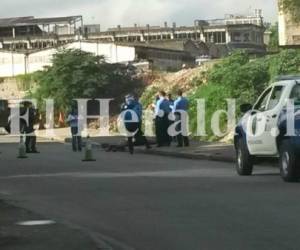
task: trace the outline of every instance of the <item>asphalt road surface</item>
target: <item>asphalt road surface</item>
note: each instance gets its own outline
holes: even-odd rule
[[[41,153],[24,160],[16,159],[17,146],[13,144],[0,144],[0,198],[8,200],[14,204],[40,214],[45,218],[76,227],[110,246],[113,249],[159,250],[225,250],[270,249],[274,250],[299,249],[300,241],[300,203],[299,194],[300,184],[287,184],[282,181],[276,168],[272,167],[257,167],[252,177],[237,177],[233,164],[172,158],[138,154],[132,156],[126,153],[106,153],[99,150],[95,152],[97,161],[90,163],[81,162],[82,155],[72,153],[69,145],[46,143],[39,146]]]

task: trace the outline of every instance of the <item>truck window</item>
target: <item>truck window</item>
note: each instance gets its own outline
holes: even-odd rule
[[[277,106],[281,99],[282,94],[284,89],[284,86],[275,86],[272,92],[270,100],[268,106],[267,110],[271,110]]]
[[[268,88],[263,94],[257,102],[254,107],[254,109],[262,112],[266,110],[269,98],[270,98],[272,88]]]
[[[8,109],[8,104],[7,100],[0,100],[0,111],[3,112],[7,111]]]
[[[6,126],[9,114],[8,103],[6,100],[0,100],[0,127],[2,127]]]
[[[295,104],[296,105],[300,105],[300,84],[296,84],[298,85],[295,85],[291,93],[290,99],[293,99]]]

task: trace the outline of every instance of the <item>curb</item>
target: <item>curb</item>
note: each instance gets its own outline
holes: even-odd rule
[[[170,157],[180,158],[196,160],[206,160],[220,162],[234,163],[235,161],[234,157],[218,155],[208,154],[194,154],[184,153],[172,152],[158,151],[139,149],[135,149],[135,152],[145,154],[152,155],[156,155]]]
[[[161,156],[179,158],[195,160],[206,160],[210,161],[221,162],[233,163],[236,161],[235,160],[234,156],[227,156],[215,154],[203,153],[194,154],[188,153],[171,152],[161,151],[150,149],[149,150],[135,147],[135,152],[137,153],[151,155],[157,155]],[[101,148],[101,144],[92,141],[92,144],[93,148]],[[66,143],[71,143],[71,139],[66,137],[65,142]]]
[[[91,141],[92,147],[95,148],[101,148],[101,144],[100,144],[96,142]],[[67,139],[64,139],[63,143],[67,144],[71,144],[72,142],[73,141],[69,138],[65,138]],[[86,145],[86,143],[83,139],[82,143],[82,147],[85,147]]]

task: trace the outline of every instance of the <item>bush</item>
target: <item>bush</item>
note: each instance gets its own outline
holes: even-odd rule
[[[243,103],[254,103],[257,98],[266,87],[271,82],[279,75],[286,74],[296,74],[300,72],[300,54],[299,50],[285,50],[278,54],[258,59],[250,60],[249,56],[244,51],[239,51],[226,58],[220,63],[214,66],[212,70],[209,73],[208,82],[205,86],[200,86],[189,98],[191,102],[190,119],[192,132],[196,133],[197,120],[196,99],[202,98],[206,100],[206,118],[207,140],[217,139],[214,137],[210,127],[211,118],[215,111],[222,109],[227,109],[227,104],[226,99],[235,97],[237,106],[238,107]],[[221,120],[221,128],[225,129],[227,122],[225,118]],[[237,115],[240,115],[239,110],[237,110]]]
[[[211,140],[215,139],[212,132],[211,127],[211,118],[213,114],[216,110],[223,109],[226,105],[226,98],[231,95],[228,93],[228,89],[224,86],[215,84],[210,84],[208,85],[204,85],[197,89],[197,91],[192,95],[188,97],[191,101],[190,106],[190,128],[195,134],[197,130],[197,99],[204,99],[206,104],[205,115],[206,120],[205,126],[208,137],[205,139]],[[224,129],[225,127],[226,120],[223,119],[221,122],[221,128]]]
[[[294,74],[298,74],[300,71],[300,50],[292,49],[288,49],[290,50],[284,50],[279,53],[279,54],[272,56],[268,57],[266,60],[269,64],[269,72],[271,80],[273,80],[279,75]]]
[[[140,101],[143,105],[145,108],[154,103],[155,101],[155,95],[161,90],[154,86],[152,86],[147,88],[147,91],[144,92],[140,99]]]
[[[38,73],[31,73],[33,74],[19,75],[16,78],[18,86],[18,89],[22,91],[30,91],[35,87],[36,81],[36,77]]]
[[[40,105],[43,101],[43,99],[52,98],[55,100],[55,109],[64,112],[69,109],[73,99],[82,98],[90,99],[95,98],[115,98],[112,110],[114,113],[119,112],[119,105],[124,99],[124,95],[130,92],[138,92],[143,88],[143,84],[132,76],[132,74],[126,66],[117,64],[109,64],[105,62],[104,57],[100,56],[95,56],[90,53],[84,52],[80,50],[59,50],[54,56],[53,61],[53,65],[36,75],[37,89],[32,93],[32,97],[38,99]]]

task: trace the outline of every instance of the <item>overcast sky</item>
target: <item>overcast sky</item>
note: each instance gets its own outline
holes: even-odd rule
[[[226,14],[248,14],[252,12],[257,8],[263,9],[263,11],[266,21],[276,22],[277,17],[277,8],[276,4],[277,0],[185,0],[1,0],[0,17],[4,17],[25,16],[30,15],[38,17],[66,16],[69,15],[83,15],[85,23],[97,23],[101,24],[102,29],[120,24],[125,25],[132,25],[135,23],[142,25],[148,24],[155,25],[162,25],[164,21],[172,22],[174,21],[181,25],[187,25],[192,24],[194,19],[207,19],[222,18]]]

